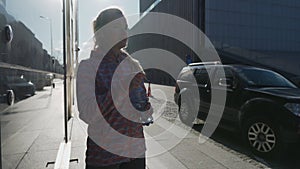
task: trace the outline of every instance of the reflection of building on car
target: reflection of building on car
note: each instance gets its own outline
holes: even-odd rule
[[[207,64],[194,64],[183,68],[177,80],[174,97],[176,102],[179,106],[179,116],[182,122],[192,125],[193,121],[197,117],[205,121],[208,115],[209,109],[218,105],[211,102],[212,96],[212,92],[226,92],[226,102],[219,126],[223,128],[242,133],[244,139],[249,146],[256,154],[263,155],[273,155],[279,152],[283,148],[286,143],[295,143],[299,141],[300,135],[300,89],[281,75],[273,71],[249,66],[235,65],[224,65],[211,63]],[[193,94],[199,92],[199,100],[195,100]],[[200,103],[199,107],[195,106],[195,102]],[[194,78],[197,84],[193,83]]]
[[[11,91],[17,99],[21,99],[29,96],[33,96],[35,93],[35,86],[32,82],[28,82],[23,76],[1,76],[0,86],[1,94],[5,95],[5,96],[10,93],[8,92]]]

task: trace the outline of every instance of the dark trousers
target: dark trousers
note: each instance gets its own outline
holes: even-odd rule
[[[86,169],[145,169],[146,165],[146,161],[145,158],[138,158],[134,160],[126,163],[120,163],[122,164],[108,166],[102,167],[95,167],[86,165]]]

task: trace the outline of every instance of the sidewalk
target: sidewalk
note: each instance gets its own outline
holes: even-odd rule
[[[262,168],[267,168],[266,166],[250,159],[246,157],[242,158],[233,153],[233,150],[230,152],[216,145],[213,140],[209,139],[203,144],[199,144],[199,133],[193,130],[188,129],[177,123],[181,123],[176,116],[177,107],[169,100],[173,100],[169,96],[165,97],[160,94],[159,91],[155,91],[155,85],[154,88],[153,97],[149,100],[156,111],[161,111],[154,124],[150,125],[149,127],[145,127],[145,133],[147,150],[146,154],[147,158],[146,162],[147,164],[147,169],[198,169],[202,168],[235,169],[245,168],[249,169]],[[74,136],[73,137],[73,143],[83,146],[85,146],[81,143],[85,143],[85,139],[80,139],[81,136],[77,133],[86,133],[86,124],[79,119],[78,120],[77,111],[74,122],[74,128],[73,135],[81,141],[80,142],[74,141]],[[170,92],[172,89],[166,89],[166,87],[161,87],[166,91]],[[82,153],[83,147],[78,147],[78,151]],[[74,163],[69,166],[76,168],[76,164]],[[81,161],[85,158],[80,154],[76,157],[82,157]]]
[[[47,162],[55,161],[59,146],[64,137],[63,122],[63,109],[62,105],[63,101],[62,92],[63,88],[62,83],[58,83],[53,91],[51,96],[48,89],[30,98],[18,103],[4,115],[1,115],[2,137],[3,169],[9,169],[13,168],[24,169],[41,169],[46,167]],[[234,168],[238,169],[243,168],[264,168],[265,166],[256,162],[250,161],[243,159],[231,152],[225,150],[215,145],[213,140],[209,140],[203,144],[198,143],[199,133],[187,130],[175,123],[179,121],[171,121],[161,116],[154,124],[149,127],[145,127],[145,132],[147,148],[147,169],[188,169],[211,168]],[[85,165],[84,159],[86,147],[85,146],[87,136],[86,131],[87,125],[78,118],[78,113],[76,108],[74,108],[74,117],[69,123],[69,131],[71,130],[71,138],[72,144],[71,155],[71,159],[78,159],[80,163],[74,162],[70,162],[70,169],[83,169]],[[161,105],[161,100],[150,99],[155,109],[159,109]],[[170,111],[175,111],[167,105],[165,110]],[[53,164],[46,168],[55,168]]]
[[[145,133],[147,149],[146,155],[147,157],[147,169],[194,169],[207,168],[230,169],[238,169],[245,168],[249,169],[262,168],[268,168],[263,165],[250,160],[246,161],[232,153],[225,150],[215,145],[212,140],[209,140],[203,144],[198,144],[199,134],[184,129],[162,118],[161,118],[149,127],[145,127]],[[72,152],[71,158],[79,158],[81,163],[80,164],[72,163],[70,165],[70,169],[81,168],[84,166],[85,141],[86,135],[82,134],[86,131],[86,125],[75,117],[73,125]]]
[[[62,82],[60,82],[54,90],[53,88],[52,96],[50,87],[46,87],[43,91],[36,92],[36,95],[17,103],[1,115],[1,135],[2,159],[3,169],[12,169],[16,168],[25,169],[37,169],[46,168],[47,162],[55,161],[59,146],[64,137],[63,122],[63,107]],[[49,165],[49,168],[53,168],[53,165]]]
[[[249,159],[246,160],[241,158],[233,153],[216,145],[213,140],[209,139],[203,144],[199,143],[199,132],[193,130],[186,127],[180,122],[178,118],[175,119],[172,113],[177,110],[177,107],[171,107],[175,104],[166,101],[166,107],[162,115],[163,116],[166,114],[168,121],[163,117],[156,120],[153,126],[144,129],[146,134],[148,151],[147,152],[147,167],[150,169],[164,168],[177,169],[189,169],[212,168],[224,169],[226,168],[230,169],[251,168],[267,168],[267,167]],[[151,103],[156,109],[164,103],[158,99],[151,99]],[[148,156],[148,154],[156,154],[152,152],[164,152],[164,153],[152,156]]]

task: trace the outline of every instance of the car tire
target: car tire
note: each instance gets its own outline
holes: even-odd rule
[[[270,120],[266,118],[262,117],[255,117],[257,118],[252,118],[248,120],[247,121],[243,128],[243,134],[244,140],[246,144],[251,150],[253,153],[259,156],[266,157],[272,157],[278,154],[282,147],[282,139],[280,135],[279,128]]]
[[[181,121],[185,124],[189,126],[192,126],[194,121],[196,118],[195,111],[193,107],[194,106],[191,101],[182,101],[179,108],[179,117]]]
[[[7,93],[7,104],[10,106],[14,104],[15,100],[15,95],[13,91],[14,90],[9,90]]]

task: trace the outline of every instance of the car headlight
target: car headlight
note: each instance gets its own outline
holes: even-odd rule
[[[294,114],[299,117],[300,117],[300,104],[298,103],[287,103],[283,106],[285,107]]]

